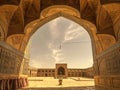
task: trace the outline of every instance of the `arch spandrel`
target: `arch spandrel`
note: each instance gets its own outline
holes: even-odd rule
[[[17,10],[16,10],[11,18],[10,22],[9,23],[7,36],[9,37],[10,35],[17,34],[23,34],[24,30],[24,17],[22,12],[23,12],[21,8],[19,7],[18,6]]]
[[[5,35],[5,39],[6,39],[8,30],[9,23],[11,19],[11,18],[16,10],[18,6],[12,5],[3,5],[1,6],[0,7],[0,26],[1,26],[3,31]]]
[[[96,26],[96,21],[97,17],[96,19],[97,15],[98,11],[99,11],[99,7],[102,6],[100,4],[100,0],[80,0],[80,8],[81,18],[82,18],[91,22],[95,24]]]
[[[9,36],[6,40],[7,43],[12,46],[18,50],[20,49],[22,42],[23,42],[24,34],[16,34]]]
[[[119,40],[120,34],[119,36],[120,28],[120,24],[119,26],[120,22],[120,3],[113,3],[109,4],[106,4],[102,6],[105,8],[105,9],[109,14],[111,18],[113,23],[113,27],[116,39],[118,42],[120,39]]]
[[[115,36],[114,31],[112,18],[111,17],[107,11],[102,5],[100,8],[99,15],[97,17],[97,23],[98,33],[103,34],[110,34],[114,36]]]
[[[99,40],[101,46],[103,50],[106,50],[107,49],[116,43],[116,41],[115,37],[109,34],[97,34],[97,36]]]
[[[25,26],[29,23],[39,18],[40,14],[40,0],[23,0],[23,4],[22,2],[21,6],[23,10],[24,16],[24,24]]]

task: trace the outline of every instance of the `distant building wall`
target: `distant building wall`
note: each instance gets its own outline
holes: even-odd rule
[[[40,77],[54,77],[55,75],[55,69],[38,69],[37,72],[37,76]]]
[[[82,73],[82,70],[80,69],[68,69],[68,77],[81,77]]]
[[[71,77],[84,77],[93,78],[94,76],[93,67],[88,68],[84,69],[69,68],[67,68],[67,64],[56,64],[56,68],[51,68],[53,69],[48,68],[34,69],[29,69],[29,76],[33,77],[31,76],[35,77],[33,76],[42,77],[53,77],[57,78],[60,77],[59,72],[59,68],[63,67],[61,68],[63,68],[65,72],[63,72],[61,73],[62,77],[66,77],[64,78]]]
[[[91,67],[89,68],[83,69],[82,72],[82,77],[84,77],[93,78],[94,76],[94,74],[93,67]]]

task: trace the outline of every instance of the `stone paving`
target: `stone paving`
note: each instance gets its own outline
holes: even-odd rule
[[[81,77],[79,78],[73,77],[65,79],[63,79],[63,84],[61,85],[58,84],[58,79],[55,79],[51,77],[30,77],[29,80],[29,87],[26,87],[30,89],[28,90],[94,90],[94,79],[82,78]],[[25,90],[27,90],[26,88]]]

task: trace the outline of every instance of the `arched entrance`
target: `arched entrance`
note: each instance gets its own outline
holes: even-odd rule
[[[21,46],[21,50],[25,50],[26,46],[22,46],[26,44],[24,43],[27,43],[32,35],[33,35],[36,30],[38,30],[38,28],[39,28],[46,23],[54,19],[59,17],[63,17],[73,21],[74,22],[75,22],[80,25],[84,28],[85,28],[85,29],[89,34],[91,38],[93,53],[93,57],[95,57],[95,55],[101,51],[99,44],[98,39],[96,35],[96,31],[97,31],[95,26],[93,26],[95,25],[87,21],[72,15],[65,12],[59,11],[61,12],[53,13],[52,15],[48,15],[47,17],[37,20],[34,21],[27,25],[25,29],[25,34],[26,34],[23,41],[24,41]],[[96,50],[96,48],[99,48],[99,50]],[[98,44],[95,44],[96,43]]]
[[[71,6],[70,4],[73,6],[76,5],[78,6],[78,11],[80,8],[80,12],[85,12],[85,16],[86,20],[88,20],[94,18],[95,22],[97,20],[98,27],[97,28],[100,29],[99,27],[103,27],[101,29],[106,30],[102,32],[101,31],[102,35],[100,32],[96,33],[96,28],[94,25],[89,22],[82,19],[81,19],[74,14],[70,13],[65,13],[69,11],[65,9],[63,10],[65,11],[59,10],[58,9],[59,12],[51,14],[32,22],[27,25],[24,38],[21,46],[21,42],[20,44],[20,51],[15,49],[14,46],[12,47],[7,44],[6,41],[2,42],[0,42],[0,52],[2,57],[0,65],[2,69],[0,69],[1,70],[0,74],[2,74],[1,77],[7,74],[7,78],[8,77],[12,78],[11,74],[16,76],[16,80],[19,76],[19,74],[24,74],[23,72],[24,60],[21,60],[24,58],[24,54],[22,53],[25,49],[30,37],[32,34],[31,32],[37,31],[37,27],[38,28],[47,22],[51,20],[60,16],[62,16],[71,20],[72,20],[81,25],[87,30],[91,32],[91,36],[93,49],[94,67],[96,77],[95,78],[95,82],[97,87],[98,85],[98,90],[109,90],[113,89],[114,90],[118,90],[120,89],[119,85],[120,79],[119,81],[120,76],[120,72],[119,71],[120,67],[119,59],[120,57],[119,52],[120,44],[119,39],[118,42],[109,48],[108,49],[109,44],[107,47],[108,41],[110,44],[111,36],[106,36],[105,33],[110,33],[110,32],[114,35],[114,33],[115,32],[111,32],[111,30],[113,31],[113,29],[118,36],[116,37],[120,38],[117,32],[119,32],[119,21],[117,17],[119,13],[119,1],[115,0],[107,1],[101,0],[97,1],[89,0],[76,0],[79,1],[78,4],[73,4],[73,3],[68,4],[64,3],[63,4]],[[32,6],[37,6],[35,5],[38,3],[44,6],[45,5],[47,6],[43,8],[42,9],[43,9],[47,7],[50,6],[57,4],[55,3],[46,4],[47,0],[41,0],[39,0],[40,2],[35,2],[33,5],[33,1],[39,1],[37,0],[30,0],[31,2],[25,4],[25,2],[21,3],[20,4],[20,0],[19,1],[10,3],[10,2],[5,1],[1,2],[1,5],[6,7],[6,9],[2,8],[0,9],[4,9],[2,13],[1,11],[1,16],[3,19],[1,20],[4,20],[1,25],[5,31],[3,37],[5,38],[7,35],[8,28],[7,27],[8,25],[11,26],[11,24],[9,24],[9,21],[13,21],[13,22],[14,26],[12,26],[12,30],[9,28],[10,31],[13,31],[12,34],[15,32],[20,33],[19,30],[17,32],[18,27],[17,25],[25,27],[24,26],[24,21],[26,22],[25,18],[23,17],[28,17],[30,21],[34,20],[39,17],[39,14],[37,15],[38,17],[34,18],[35,15],[36,17],[36,9],[34,10]],[[18,13],[14,13],[13,9],[9,7],[8,8],[6,6],[12,5],[10,4],[14,4],[20,9],[17,9]],[[19,73],[17,72],[16,67],[21,68]],[[88,19],[89,15],[86,15],[93,11],[91,14],[89,19]],[[113,5],[108,4],[111,3],[115,3],[115,6]],[[24,6],[29,8],[24,10]],[[4,14],[4,10],[6,11],[7,10],[8,13],[5,13]],[[37,8],[37,13],[39,13],[39,10]],[[41,8],[40,5],[38,5],[40,10]],[[111,5],[107,8],[106,5]],[[30,14],[31,10],[34,13]],[[16,59],[16,57],[19,57],[19,60]],[[118,10],[114,8],[117,6]],[[7,61],[9,57],[9,64]],[[20,19],[22,23],[19,22],[19,19]],[[114,28],[110,27],[109,26],[114,26]],[[14,23],[14,21],[16,22],[18,19],[18,22]],[[14,82],[18,82],[14,80],[12,81]],[[8,15],[11,17],[7,18]],[[25,29],[23,28],[22,27],[22,31]],[[109,14],[104,14],[104,13],[108,13]],[[24,35],[24,33],[22,32],[21,33]],[[13,65],[17,65],[18,66],[13,66]],[[14,14],[14,16],[10,15]],[[19,17],[16,15],[20,15]],[[104,22],[106,25],[102,23]],[[53,2],[55,1],[50,0]],[[11,14],[7,14],[10,13],[12,13]],[[14,17],[18,17],[18,18],[16,18]],[[27,12],[25,11],[28,10]],[[117,14],[115,13],[118,12]],[[14,18],[16,19],[15,21]],[[110,20],[110,25],[109,23]]]
[[[60,75],[65,75],[65,69],[63,67],[59,67],[57,71],[58,71],[57,74]]]
[[[25,49],[24,45],[26,44],[24,43],[27,43],[32,35],[33,35],[35,31],[43,25],[52,20],[59,17],[63,17],[73,21],[74,22],[80,25],[84,28],[85,28],[85,30],[89,33],[91,40],[92,45],[93,57],[94,64],[96,64],[94,71],[97,75],[99,73],[98,71],[97,62],[95,61],[95,57],[101,50],[101,46],[99,44],[98,39],[96,35],[96,31],[97,31],[95,26],[91,23],[87,21],[82,19],[79,17],[72,15],[70,14],[72,13],[68,13],[61,11],[60,12],[54,13],[51,15],[50,13],[50,16],[48,12],[47,15],[43,15],[47,17],[39,18],[41,19],[37,20],[32,22],[26,26],[25,30],[26,36],[25,36],[23,44],[21,50],[24,50]],[[97,49],[98,47],[99,49],[99,50]]]

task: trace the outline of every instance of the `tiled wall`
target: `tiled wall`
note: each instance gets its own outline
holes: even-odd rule
[[[120,90],[120,42],[117,43],[108,49],[104,51],[99,55],[96,57],[96,62],[97,62],[95,66],[99,66],[98,67],[94,67],[95,71],[99,73],[97,73],[95,74],[95,78],[96,90]]]

